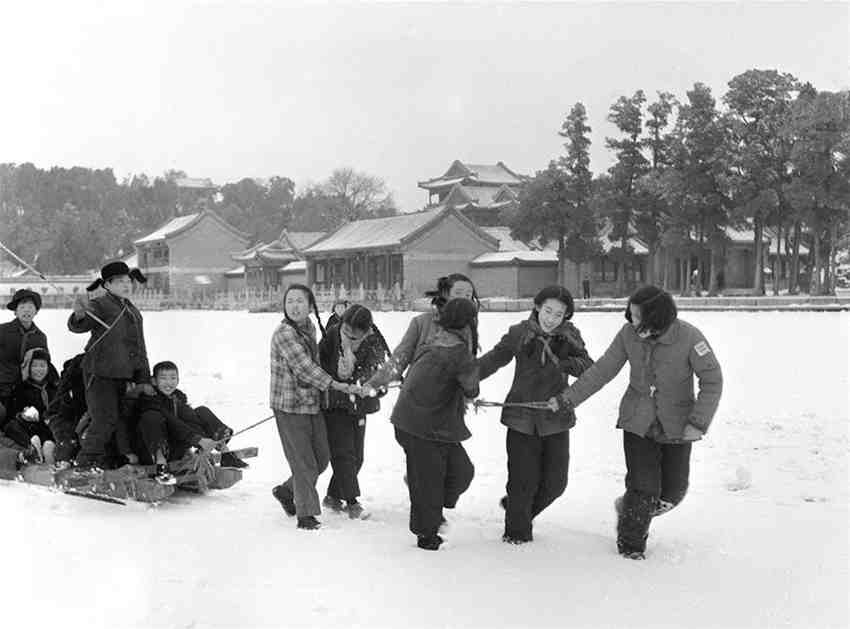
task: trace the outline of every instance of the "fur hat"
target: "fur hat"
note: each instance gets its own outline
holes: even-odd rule
[[[126,275],[137,282],[142,283],[146,283],[147,279],[138,268],[130,269],[124,261],[115,261],[107,264],[101,269],[100,277],[87,287],[87,291],[93,291],[102,286],[112,278]]]
[[[7,305],[7,309],[14,311],[22,301],[32,301],[36,308],[36,310],[40,310],[42,305],[42,298],[38,293],[29,289],[20,289],[15,292],[11,301]]]

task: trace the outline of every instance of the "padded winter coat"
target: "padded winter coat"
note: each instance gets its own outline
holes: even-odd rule
[[[386,360],[387,354],[378,334],[372,333],[363,339],[354,354],[355,358],[354,372],[346,379],[339,375],[339,359],[342,353],[340,325],[328,328],[325,336],[319,344],[320,366],[337,381],[352,383],[366,383]],[[327,410],[343,411],[358,416],[375,413],[381,408],[379,398],[365,398],[355,397],[354,403],[348,394],[328,388],[323,406]]]
[[[577,377],[593,364],[578,330],[571,322],[565,321],[549,335],[543,334],[535,317],[533,313],[529,319],[511,327],[496,346],[480,358],[478,362],[482,381],[512,360],[516,360],[513,382],[505,402],[544,402],[559,394],[567,384],[569,376]],[[576,419],[573,408],[565,407],[556,412],[546,409],[534,409],[504,406],[501,416],[502,423],[513,430],[530,435],[546,436],[566,431],[575,425]],[[543,343],[548,343],[550,351],[546,351]]]
[[[73,313],[69,317],[67,326],[70,331],[76,333],[91,332],[91,336],[85,348],[83,367],[87,377],[94,375],[105,378],[130,380],[137,383],[150,383],[150,372],[143,330],[143,320],[140,312],[130,301],[108,293],[89,301],[89,310],[110,327],[108,331],[103,325],[87,315],[78,321]]]
[[[455,443],[468,439],[471,434],[464,422],[465,398],[477,397],[479,390],[478,368],[470,351],[468,334],[440,329],[431,343],[424,345],[418,350],[405,380],[391,416],[391,421],[398,429],[426,440]]]
[[[416,316],[412,319],[406,332],[399,344],[394,351],[392,357],[370,379],[368,384],[374,388],[384,386],[395,380],[400,380],[405,371],[412,361],[418,349],[427,343],[432,341],[440,328],[437,322],[437,315],[433,312],[427,312]]]
[[[29,329],[24,329],[16,317],[11,321],[0,324],[0,398],[6,398],[10,396],[15,385],[21,381],[21,365],[27,350],[35,348],[41,348],[48,349],[46,335],[33,323]]]
[[[688,322],[676,319],[658,339],[641,339],[630,324],[625,324],[618,333],[604,355],[561,395],[561,399],[577,406],[613,379],[628,360],[630,367],[629,385],[620,402],[617,426],[626,431],[645,437],[656,419],[660,422],[666,438],[672,441],[681,440],[686,424],[690,424],[705,433],[708,429],[718,406],[722,391],[722,373],[714,352],[700,331]],[[693,382],[694,374],[699,380],[699,391],[695,398]]]

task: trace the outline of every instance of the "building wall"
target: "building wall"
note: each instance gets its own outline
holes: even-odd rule
[[[557,283],[557,265],[553,264],[546,266],[521,266],[517,268],[518,278],[517,282],[518,288],[518,293],[517,297],[523,298],[534,297],[543,287]]]
[[[471,267],[468,274],[475,286],[479,297],[501,297],[516,298],[518,291],[518,267],[511,265],[499,266]]]
[[[453,215],[448,215],[445,219],[421,237],[404,247],[404,284],[402,288],[407,295],[421,295],[424,291],[434,287],[438,277],[455,272],[467,274],[471,272],[469,262],[483,253],[497,251],[499,246],[482,239]]]
[[[246,276],[242,275],[237,277],[228,277],[225,279],[226,285],[226,290],[229,292],[240,292],[246,288],[246,282],[245,277]]]
[[[227,284],[224,273],[233,268],[232,253],[245,248],[248,243],[206,215],[200,222],[190,229],[168,240],[169,250],[170,287],[172,293],[176,291],[187,292],[206,290],[226,290]],[[202,278],[208,278],[210,283],[204,284]]]

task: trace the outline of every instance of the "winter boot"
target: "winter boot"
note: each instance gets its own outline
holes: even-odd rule
[[[290,516],[296,516],[296,508],[294,502],[294,498],[291,491],[284,484],[273,487],[272,494],[276,500],[277,499],[284,511]]]
[[[437,534],[429,536],[418,536],[417,541],[417,546],[421,549],[435,551],[439,549],[444,540]]]
[[[155,468],[154,480],[161,485],[176,485],[176,478],[169,472],[166,464],[161,463],[156,465]]]
[[[33,435],[30,440],[30,442],[35,451],[38,463],[43,463],[44,461],[41,438],[37,435]]]
[[[220,467],[245,468],[250,466],[242,460],[237,457],[231,452],[222,452],[220,459]]]
[[[317,530],[321,527],[321,523],[313,516],[307,516],[303,517],[297,517],[297,528],[305,530]]]
[[[619,551],[620,555],[627,559],[638,560],[645,560],[645,555],[643,551],[633,550],[629,550],[621,549]]]
[[[336,513],[340,513],[344,511],[345,507],[342,500],[328,495],[322,501],[323,506],[327,508]]]
[[[366,520],[372,515],[355,499],[347,502],[346,510],[350,519],[358,520]]]

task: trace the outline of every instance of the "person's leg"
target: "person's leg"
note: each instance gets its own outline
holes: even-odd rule
[[[661,445],[661,488],[658,503],[652,516],[660,515],[672,509],[680,503],[686,495],[689,483],[689,476],[690,460],[692,443]]]
[[[332,476],[328,485],[327,496],[333,499],[349,501],[355,498],[360,494],[356,486],[357,461],[356,440],[356,419],[344,412],[327,411],[325,415],[325,420],[332,472]]]
[[[120,418],[120,400],[118,383],[123,384],[123,381],[95,376],[87,376],[86,400],[91,421],[82,440],[81,449],[77,457],[78,464],[85,465],[105,465],[107,457],[107,445],[115,435],[118,422]]]
[[[282,485],[292,492],[296,512],[299,517],[315,516],[321,513],[318,495],[316,491],[315,484],[320,468],[313,445],[313,435],[312,416],[285,413],[275,410],[275,415],[283,450],[290,467],[291,477]]]
[[[534,497],[532,507],[532,517],[534,518],[565,492],[568,481],[569,457],[569,430],[540,438],[542,439],[541,476],[537,491]]]
[[[223,439],[226,433],[231,432],[230,428],[219,419],[215,413],[205,406],[201,406],[194,409],[195,414],[198,419],[205,434],[202,436],[217,440]]]
[[[505,537],[514,541],[532,541],[532,535],[533,501],[539,487],[541,474],[542,442],[540,436],[528,435],[508,428],[506,439],[508,478],[506,487],[507,493],[507,502],[505,510]]]
[[[168,445],[167,426],[165,418],[161,413],[154,411],[145,411],[140,415],[137,426],[140,441],[142,447],[138,454],[141,464],[147,465],[156,463],[156,454],[158,451],[164,454],[168,451]]]
[[[617,544],[621,554],[644,553],[653,510],[660,494],[661,484],[661,445],[652,440],[624,431],[624,451],[627,469],[625,484],[626,490],[619,513],[617,531],[618,535]]]
[[[430,538],[437,534],[441,521],[444,502],[444,490],[447,454],[442,444],[420,438],[396,429],[396,438],[405,450],[407,461],[407,483],[411,503],[410,520],[410,531],[419,537]]]
[[[446,469],[444,485],[443,508],[455,508],[459,498],[470,486],[474,476],[474,467],[462,443],[448,444],[447,450]]]

